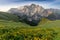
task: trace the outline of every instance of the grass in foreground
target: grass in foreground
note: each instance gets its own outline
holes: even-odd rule
[[[24,23],[19,22],[15,22],[11,21],[0,20],[0,40],[60,40],[60,27],[59,23],[60,25],[60,20],[56,21],[51,22],[53,21],[49,21],[43,24],[39,24],[38,26],[30,26]]]

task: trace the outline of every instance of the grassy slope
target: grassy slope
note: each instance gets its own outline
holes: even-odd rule
[[[14,22],[10,21],[0,20],[0,32],[1,30],[3,31],[4,29],[5,31],[8,30],[11,34],[12,32],[12,36],[14,34],[15,36],[17,32],[18,33],[20,34],[20,32],[25,33],[27,36],[28,33],[35,34],[40,33],[39,32],[43,34],[42,31],[39,31],[43,29],[46,31],[45,29],[49,30],[47,29],[54,29],[58,34],[56,38],[54,39],[56,40],[60,40],[60,20],[53,21],[49,21],[43,24],[39,24],[37,27],[33,26],[35,27],[31,26],[30,26],[24,23],[18,22]],[[0,33],[1,35],[0,34],[0,37],[3,36],[2,38],[5,38],[3,37],[9,34],[10,33],[5,33],[5,32],[1,34],[2,33],[1,32]],[[46,34],[46,32],[43,33]],[[48,34],[49,34],[49,33],[48,32]],[[6,40],[7,40],[7,39],[6,38]],[[36,32],[37,32],[37,33],[36,33]]]
[[[55,30],[58,34],[55,40],[60,40],[60,20],[55,20],[57,21],[49,21],[44,24],[40,25],[38,25],[38,27],[41,26],[42,28],[46,28],[46,29],[50,28]]]
[[[6,20],[15,21],[19,21],[17,16],[9,13],[4,12],[0,12],[0,20]]]

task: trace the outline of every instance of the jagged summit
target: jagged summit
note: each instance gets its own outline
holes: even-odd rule
[[[32,16],[37,13],[38,14],[42,16],[47,16],[43,14],[45,11],[45,9],[41,6],[34,4],[30,4],[32,5],[27,6],[29,5],[22,6],[24,7],[17,8],[13,9],[15,8],[11,8],[8,12],[12,13],[16,12],[15,13],[17,12],[18,13],[24,13],[24,14]]]
[[[31,4],[31,6],[37,6],[35,4]]]
[[[34,25],[38,24],[42,17],[48,17],[50,19],[49,15],[53,14],[53,13],[60,13],[60,10],[58,11],[56,9],[53,10],[53,9],[44,9],[42,6],[39,5],[36,5],[37,4],[26,5],[18,8],[12,8],[7,12],[12,13],[16,15],[20,18],[20,20],[30,24],[33,23]],[[54,15],[56,15],[54,14]],[[55,17],[56,17],[56,16]]]

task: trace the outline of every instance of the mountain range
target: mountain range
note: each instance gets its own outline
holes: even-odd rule
[[[51,9],[46,9],[39,5],[33,4],[29,5],[27,5],[16,8],[10,8],[12,9],[8,10],[8,13],[11,13],[18,16],[20,21],[26,22],[28,24],[33,25],[31,24],[36,25],[41,21],[42,18],[46,18],[50,20],[55,20],[60,19],[60,9],[56,9],[50,8]]]

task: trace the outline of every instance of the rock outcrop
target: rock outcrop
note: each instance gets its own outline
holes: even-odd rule
[[[58,11],[54,9],[45,9],[41,6],[33,4],[29,5],[27,5],[17,8],[12,8],[7,12],[17,15],[19,17],[20,21],[23,21],[31,25],[34,24],[32,25],[37,25],[40,21],[42,17],[46,17],[46,18],[50,19],[50,15],[54,13],[57,13]],[[60,12],[59,11],[59,13],[60,13]],[[54,17],[55,17],[55,16],[54,15]]]

